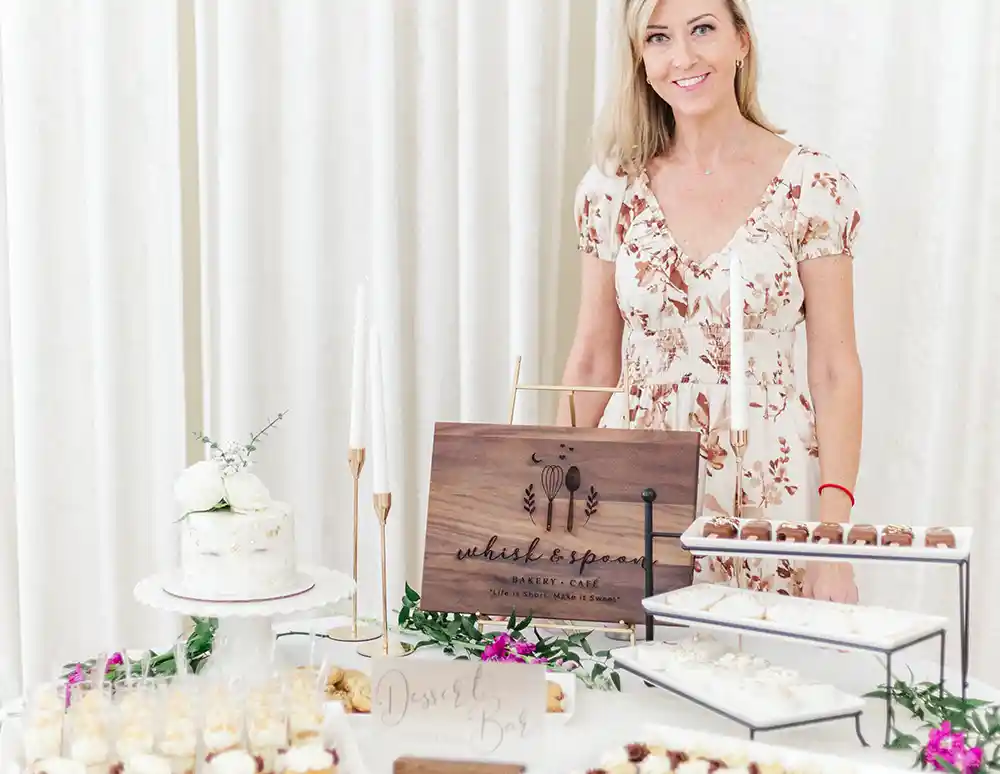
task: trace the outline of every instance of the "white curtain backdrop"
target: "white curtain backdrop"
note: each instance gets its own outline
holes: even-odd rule
[[[0,699],[58,663],[106,647],[168,645],[181,623],[140,607],[130,597],[136,580],[175,561],[171,481],[200,452],[190,433],[241,438],[285,408],[290,413],[260,447],[259,469],[274,495],[295,505],[301,560],[350,570],[350,480],[345,460],[354,292],[367,278],[385,350],[394,505],[390,520],[390,603],[398,599],[403,581],[418,582],[432,425],[440,420],[505,421],[514,357],[522,354],[524,381],[557,381],[572,332],[579,292],[571,193],[587,165],[589,126],[607,83],[608,36],[615,0],[509,0],[500,4],[449,0],[8,0],[0,4],[1,194],[0,351]],[[988,589],[1000,581],[987,559],[1000,545],[993,517],[998,403],[990,333],[1000,325],[992,247],[1000,243],[999,155],[989,140],[1000,135],[1000,63],[987,33],[1000,27],[1000,6],[991,0],[950,3],[753,0],[763,55],[762,102],[792,139],[829,151],[851,172],[867,200],[865,241],[856,264],[858,332],[865,371],[866,426],[857,520],[974,525],[978,530],[974,586],[974,664],[980,676],[1000,682],[1000,670],[985,657],[993,624]],[[864,571],[867,600],[956,615],[954,574],[894,568]],[[375,517],[365,505],[360,607],[369,614],[378,608]],[[553,407],[524,397],[516,421],[546,421]]]

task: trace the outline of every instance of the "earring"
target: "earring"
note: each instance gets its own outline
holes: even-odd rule
[[[737,70],[743,69],[742,68],[744,64],[744,60],[741,59],[736,61]]]

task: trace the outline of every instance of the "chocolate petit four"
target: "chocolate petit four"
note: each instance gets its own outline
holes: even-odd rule
[[[710,519],[706,524],[703,531],[703,537],[714,537],[727,539],[736,538],[738,531],[737,521],[728,517],[720,516]]]
[[[913,531],[909,527],[896,525],[889,525],[884,528],[881,542],[883,546],[892,546],[907,547],[912,545],[913,541]]]
[[[812,540],[815,544],[825,541],[832,544],[839,544],[843,542],[844,531],[842,525],[838,523],[823,522],[816,526],[813,531]]]
[[[847,543],[851,545],[863,544],[864,545],[877,545],[878,539],[878,532],[874,525],[857,524],[852,526],[848,534]]]
[[[808,541],[809,535],[809,531],[805,524],[787,522],[780,525],[777,530],[776,539],[779,542],[783,542],[804,543]]]
[[[949,528],[936,527],[926,529],[925,538],[925,546],[929,547],[948,548],[955,548],[955,534]]]
[[[744,540],[767,541],[772,541],[772,525],[770,521],[759,519],[752,519],[743,522],[740,531],[740,538]]]

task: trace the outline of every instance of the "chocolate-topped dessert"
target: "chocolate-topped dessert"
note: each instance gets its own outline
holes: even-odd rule
[[[772,525],[770,521],[759,519],[751,519],[742,522],[740,533],[740,538],[744,540],[772,541]]]
[[[729,517],[719,516],[711,519],[707,522],[703,530],[703,537],[715,537],[729,539],[736,538],[738,531],[737,521]]]
[[[809,531],[805,524],[791,522],[781,523],[776,532],[776,541],[782,542],[804,543],[808,541],[809,535]]]
[[[881,542],[883,546],[892,546],[907,547],[912,545],[913,541],[913,530],[907,526],[889,525],[884,528]]]
[[[877,545],[878,539],[878,532],[874,525],[859,524],[852,526],[848,534],[847,543],[851,545],[861,544],[868,545]]]
[[[816,526],[813,531],[812,540],[815,544],[824,540],[832,544],[841,544],[843,541],[844,531],[842,525],[838,523],[824,522]]]
[[[941,527],[934,527],[926,529],[924,545],[928,547],[949,548],[955,548],[956,543],[954,534],[950,529]]]

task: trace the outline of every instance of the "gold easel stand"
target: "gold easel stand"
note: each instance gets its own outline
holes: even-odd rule
[[[350,626],[337,627],[328,632],[328,636],[335,640],[343,642],[361,642],[373,640],[379,637],[380,633],[376,628],[365,624],[359,624],[357,599],[358,589],[358,553],[359,531],[359,482],[364,467],[367,449],[363,448],[350,448],[348,454],[348,462],[353,481],[353,577],[355,588],[352,597],[352,614]]]
[[[364,657],[400,657],[408,655],[412,652],[412,646],[390,637],[388,623],[386,553],[386,524],[391,506],[391,493],[374,493],[373,498],[373,506],[379,521],[380,529],[381,564],[382,598],[382,633],[378,639],[365,643],[358,647],[357,652]]]
[[[525,385],[520,383],[522,356],[517,356],[515,363],[508,424],[513,424],[517,399],[519,391],[552,392],[561,392],[568,393],[571,427],[577,427],[575,397],[576,393],[601,393],[611,395],[619,393],[628,393],[627,381],[623,379],[623,386],[615,387],[574,386],[558,385]],[[591,631],[601,632],[614,639],[623,639],[626,634],[631,645],[635,645],[635,625],[627,625],[623,620],[615,624],[597,622],[589,626],[551,620],[539,619],[535,622],[535,628],[547,628],[578,632]],[[477,611],[476,616],[479,621],[480,632],[486,626],[493,628],[505,628],[506,624],[482,616]],[[623,373],[627,374],[627,368],[623,368]]]

